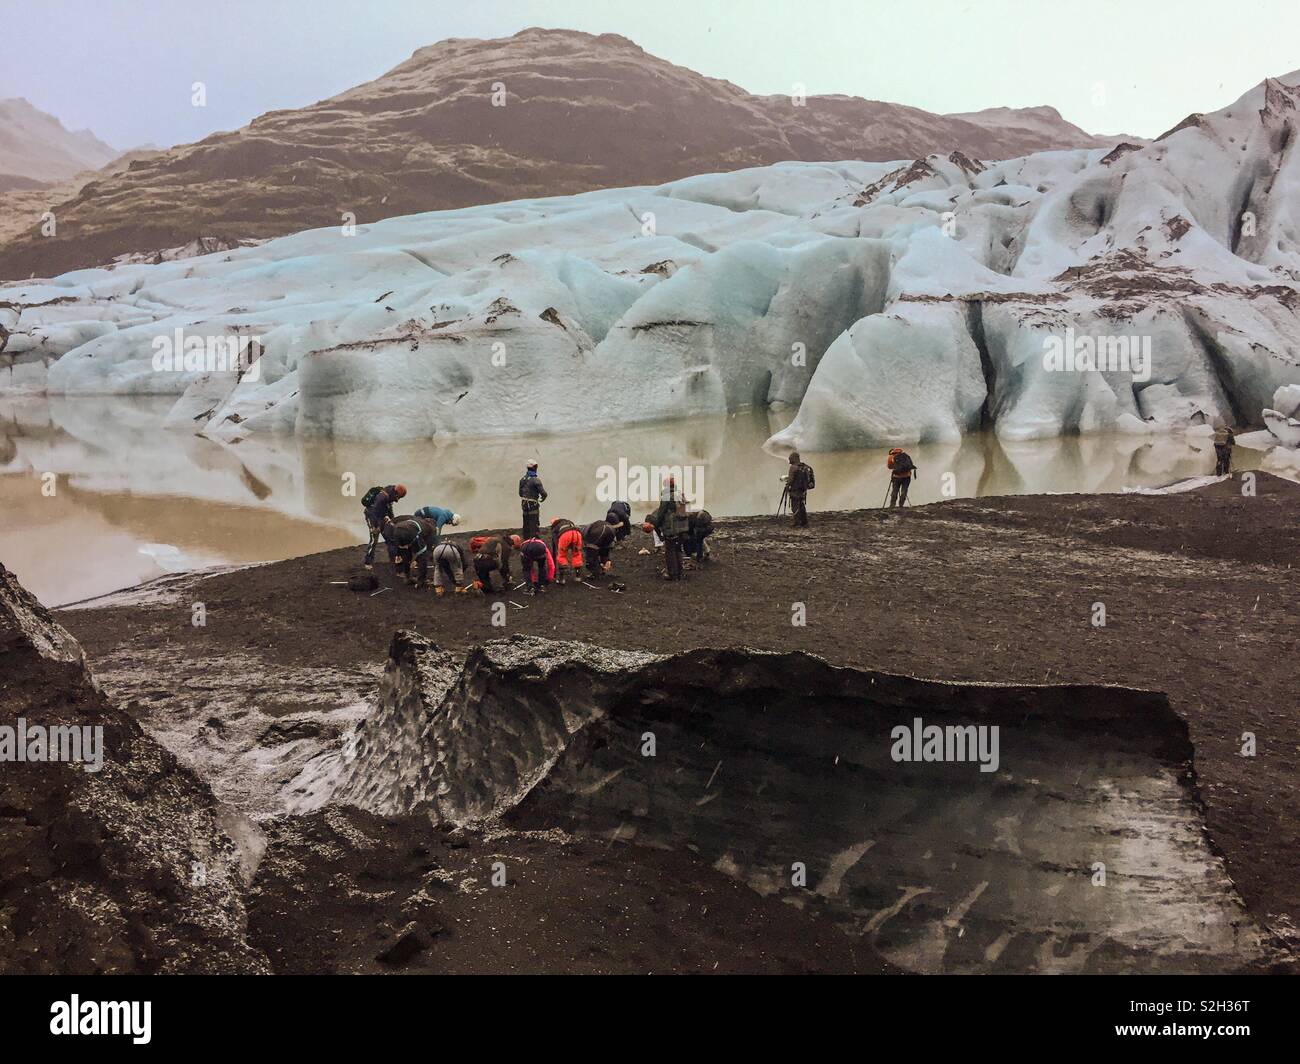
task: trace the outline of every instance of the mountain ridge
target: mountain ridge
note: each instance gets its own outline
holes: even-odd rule
[[[236,131],[221,132],[134,162],[122,172],[91,181],[53,208],[60,222],[56,236],[44,237],[31,225],[23,235],[0,242],[0,277],[52,276],[70,269],[101,264],[121,254],[179,246],[207,236],[231,241],[270,237],[348,221],[369,222],[392,216],[615,187],[659,184],[695,174],[733,170],[785,161],[898,160],[957,150],[975,158],[1008,158],[1046,149],[1111,146],[1121,138],[1095,138],[1062,120],[1059,131],[1025,121],[1008,127],[934,115],[919,109],[847,96],[760,96],[653,56],[621,35],[532,28],[501,39],[453,38],[423,47],[385,74],[303,108],[266,112]]]

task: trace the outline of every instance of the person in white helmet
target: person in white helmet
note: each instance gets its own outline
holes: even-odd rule
[[[462,522],[462,516],[450,510],[436,506],[424,506],[414,512],[414,516],[432,521],[440,534],[445,525],[459,526]]]
[[[527,465],[525,474],[521,479],[519,485],[519,496],[521,501],[522,521],[522,539],[537,538],[540,534],[540,505],[547,497],[547,493],[538,474],[538,462],[530,461]]]

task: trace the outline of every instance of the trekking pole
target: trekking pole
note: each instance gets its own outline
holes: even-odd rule
[[[788,500],[789,486],[787,483],[783,490],[776,516],[780,516],[784,514]]]
[[[890,489],[890,485],[887,483],[884,496],[882,498],[882,503],[880,504],[880,508],[884,508],[889,496]]]

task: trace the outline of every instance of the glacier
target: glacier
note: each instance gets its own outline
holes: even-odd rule
[[[169,422],[229,442],[264,432],[381,441],[587,431],[764,406],[798,411],[768,447],[822,451],[879,445],[953,441],[982,428],[1010,441],[1101,431],[1171,432],[1220,423],[1291,431],[1297,404],[1278,414],[1274,396],[1300,384],[1300,161],[1296,152],[1299,72],[1263,83],[1220,112],[1193,116],[1152,144],[1051,152],[992,163],[953,153],[897,162],[787,163],[672,182],[346,224],[213,253],[116,264],[0,286],[0,393],[176,396]],[[204,359],[215,340],[248,343],[257,361],[231,369]],[[1089,345],[1085,367],[1062,370],[1044,356],[1064,339]],[[174,366],[158,352],[176,334],[187,338]]]

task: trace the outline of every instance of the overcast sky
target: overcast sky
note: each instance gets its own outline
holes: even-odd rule
[[[1088,131],[1156,136],[1193,111],[1215,111],[1264,78],[1300,68],[1300,0],[812,0],[130,0],[0,0],[0,97],[24,96],[74,129],[87,128],[117,147],[192,141],[216,130],[237,128],[264,111],[305,105],[382,74],[419,47],[447,37],[497,37],[534,25],[624,34],[653,54],[758,93],[788,93],[799,82],[811,93],[843,93],[946,112],[1048,104]],[[191,106],[191,84],[207,83],[207,107]]]

